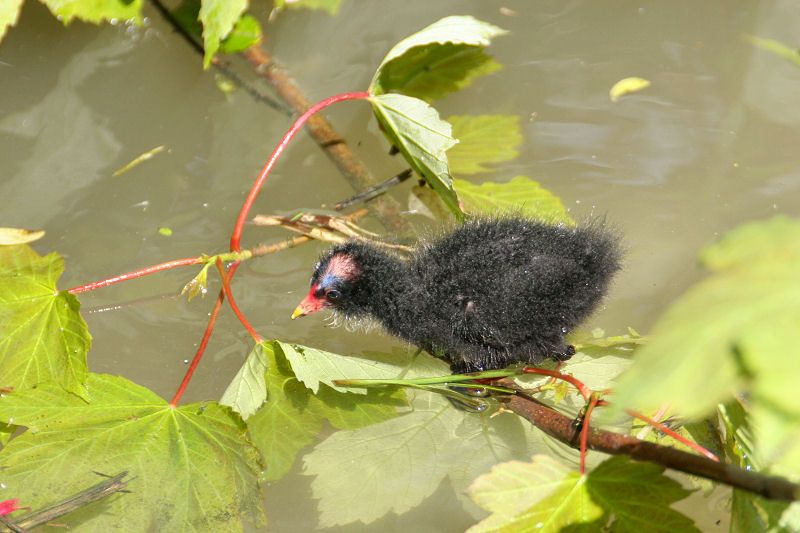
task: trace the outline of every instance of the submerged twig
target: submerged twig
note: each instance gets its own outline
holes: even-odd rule
[[[62,501],[14,520],[13,525],[17,527],[17,531],[30,529],[50,522],[55,519],[88,505],[96,501],[118,492],[126,492],[128,480],[123,479],[128,476],[128,472],[124,471],[116,475],[109,477],[102,474],[97,474],[108,478],[103,481],[75,494]],[[14,531],[9,524],[9,530]]]

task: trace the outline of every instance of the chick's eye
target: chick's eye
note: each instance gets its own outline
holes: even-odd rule
[[[331,301],[335,301],[336,300],[341,296],[340,292],[338,290],[332,289],[333,290],[329,290],[326,294],[327,299]]]

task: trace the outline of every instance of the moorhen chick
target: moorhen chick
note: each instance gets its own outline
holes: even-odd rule
[[[520,217],[471,220],[436,240],[418,245],[410,259],[404,259],[370,243],[351,241],[335,246],[322,256],[313,273],[310,291],[292,314],[293,319],[328,307],[348,319],[374,318],[389,332],[447,361],[454,373],[499,369],[516,362],[537,364],[548,358],[566,360],[575,350],[565,343],[565,335],[595,309],[605,293],[613,275],[620,267],[620,250],[617,238],[598,222],[576,226],[552,225]]]

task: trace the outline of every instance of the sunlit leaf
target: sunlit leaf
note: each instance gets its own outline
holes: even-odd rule
[[[45,234],[45,230],[33,230],[16,228],[0,227],[0,245],[13,245],[26,244],[41,239]]]
[[[538,183],[524,176],[518,176],[507,182],[501,183],[489,181],[476,185],[464,180],[456,179],[454,185],[465,211],[472,214],[482,214],[495,215],[505,213],[520,213],[528,217],[552,223],[574,224],[560,199]]]
[[[358,430],[337,432],[318,445],[305,458],[305,474],[315,476],[312,485],[313,496],[319,500],[319,525],[325,527],[358,521],[370,523],[390,512],[399,514],[412,509],[433,493],[445,478],[449,476],[457,491],[461,491],[475,477],[499,461],[528,456],[535,449],[544,449],[541,435],[534,435],[529,425],[514,415],[508,414],[487,418],[455,409],[441,396],[421,392],[415,394],[410,413]]]
[[[0,43],[9,27],[15,25],[18,19],[23,0],[8,0],[0,3]]]
[[[449,172],[446,151],[458,142],[451,137],[451,125],[440,118],[438,112],[423,101],[418,99],[396,94],[387,94],[371,97],[371,101],[377,118],[390,141],[400,152],[412,168],[427,181],[455,216],[461,218],[462,214]]]
[[[271,481],[278,480],[290,470],[298,453],[312,442],[321,429],[323,420],[328,420],[333,427],[353,429],[380,422],[396,416],[398,407],[405,405],[404,396],[401,391],[370,390],[367,394],[340,393],[322,383],[318,383],[318,394],[314,394],[296,378],[282,350],[273,343],[265,343],[264,351],[267,361],[266,384],[269,392],[267,401],[247,422],[252,441],[260,451],[266,465],[265,478]]]
[[[760,49],[767,51],[792,63],[800,67],[800,52],[797,48],[792,48],[776,40],[767,38],[762,38],[754,36],[746,36],[747,40]]]
[[[518,156],[517,148],[522,141],[519,117],[515,115],[463,115],[452,116],[447,119],[452,126],[452,135],[460,142],[447,151],[452,174],[465,175],[493,171],[493,166],[486,166],[512,160]]]
[[[296,344],[275,341],[276,346],[278,346],[289,361],[296,377],[315,393],[319,391],[320,384],[323,383],[341,392],[353,393],[362,395],[366,394],[366,389],[339,387],[332,382],[338,379],[385,379],[396,377],[398,372],[398,367],[387,363],[355,356],[345,356]]]
[[[237,20],[232,31],[222,42],[220,47],[220,51],[227,54],[237,53],[245,50],[261,42],[262,36],[261,26],[256,18],[248,14],[245,14]]]
[[[628,77],[620,80],[613,85],[609,92],[609,95],[612,102],[616,102],[623,96],[631,93],[638,92],[650,86],[651,82],[645,79],[636,77]]]
[[[583,525],[601,520],[603,516],[603,510],[589,498],[585,478],[548,456],[536,455],[531,462],[514,461],[498,464],[488,473],[476,479],[469,489],[470,496],[478,504],[492,513],[489,517],[467,530],[471,533],[494,531],[512,532],[521,531],[537,531],[557,533],[564,527],[572,525]]]
[[[794,340],[800,324],[800,221],[780,217],[749,224],[734,231],[704,252],[703,259],[717,272],[690,289],[668,309],[655,326],[650,342],[638,352],[635,363],[615,388],[615,403],[647,410],[668,402],[676,412],[689,417],[700,417],[711,412],[717,404],[747,391],[750,405],[757,452],[766,465],[782,465],[800,473],[800,453],[796,436],[800,422],[800,400],[795,391],[800,375]]]
[[[405,39],[391,49],[378,68],[370,86],[370,92],[376,95],[391,92],[398,92],[430,101],[464,87],[477,77],[497,70],[500,66],[484,53],[482,49],[490,44],[493,38],[505,34],[505,30],[469,16],[451,16],[440,20]]]
[[[90,346],[91,338],[86,325],[79,313],[80,304],[73,295],[57,291],[56,282],[63,270],[63,260],[55,253],[42,257],[25,245],[15,246],[0,246],[0,386],[21,389],[32,387],[43,382],[54,381],[80,396],[86,397],[85,383],[87,372],[86,356]]]
[[[274,5],[275,9],[303,9],[320,10],[325,11],[332,16],[337,14],[342,0],[275,0]]]
[[[634,462],[625,457],[616,457],[606,460],[584,477],[546,456],[535,456],[532,462],[513,461],[495,466],[491,472],[477,479],[469,489],[471,497],[480,505],[490,511],[492,515],[469,530],[473,533],[487,531],[534,531],[557,532],[570,527],[582,527],[588,530],[603,530],[609,519],[613,519],[612,531],[629,532],[641,531],[696,532],[692,520],[671,508],[671,504],[686,497],[689,493],[677,482],[663,475],[663,468],[650,464]]]
[[[141,11],[144,0],[41,0],[50,10],[56,16],[65,24],[69,24],[74,18],[95,24],[110,21],[119,21],[124,22],[130,20],[138,22],[141,20]]]
[[[219,403],[230,407],[237,412],[246,420],[259,409],[267,398],[267,387],[265,377],[267,370],[267,358],[264,351],[273,349],[264,343],[257,343],[225,391]]]
[[[34,508],[53,503],[54,495],[74,493],[84,488],[95,472],[110,473],[130,471],[129,492],[106,500],[101,510],[92,506],[58,519],[69,527],[98,531],[149,529],[163,531],[240,531],[245,524],[259,524],[264,520],[257,478],[260,468],[256,451],[245,437],[245,425],[229,408],[210,402],[173,408],[152,392],[120,377],[90,373],[88,383],[91,399],[90,404],[54,385],[41,385],[35,390],[14,392],[0,398],[0,419],[29,427],[27,432],[13,439],[0,453],[0,480],[7,491]]]
[[[221,41],[230,34],[239,18],[247,7],[248,0],[202,0],[199,15],[199,19],[203,26],[204,68],[208,68],[214,56],[219,49]]]

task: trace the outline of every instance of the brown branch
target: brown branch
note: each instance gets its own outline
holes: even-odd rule
[[[96,501],[118,492],[125,492],[128,481],[124,480],[129,472],[121,472],[66,499],[48,507],[16,519],[12,524],[19,530],[27,530],[50,522],[55,519],[88,505]],[[15,531],[9,524],[9,531]],[[7,531],[4,527],[1,531]]]
[[[325,152],[354,189],[360,191],[376,185],[377,181],[363,163],[336,132],[324,116],[318,115],[309,120],[307,127],[310,135]],[[288,74],[274,64],[272,57],[257,44],[242,53],[259,75],[272,85],[279,97],[291,107],[298,114],[308,109],[312,105]],[[389,231],[399,234],[409,233],[409,227],[406,221],[401,217],[399,204],[391,197],[383,196],[374,199],[369,205],[372,211]]]
[[[732,465],[713,461],[705,457],[638,439],[630,436],[592,428],[588,436],[588,448],[613,455],[627,455],[636,460],[645,461],[751,492],[772,500],[795,501],[800,499],[800,485],[793,483],[786,479],[745,470]],[[577,447],[576,431],[571,418],[555,411],[522,391],[515,395],[499,398],[508,409],[523,417],[548,435],[575,448]],[[509,388],[520,390],[513,381],[504,378],[496,383]]]

